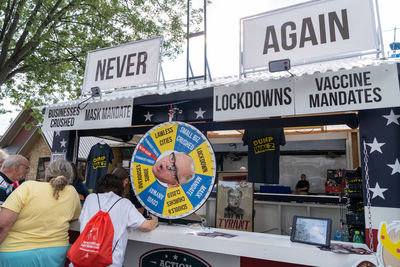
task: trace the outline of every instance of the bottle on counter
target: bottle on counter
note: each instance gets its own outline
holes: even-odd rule
[[[363,240],[362,236],[360,235],[360,231],[355,231],[354,234],[353,239],[353,243],[364,243]]]
[[[337,241],[341,241],[342,240],[341,235],[341,230],[336,230],[334,233],[334,240]]]
[[[341,231],[341,241],[348,242],[349,242],[349,238],[348,231],[349,230],[343,229]]]

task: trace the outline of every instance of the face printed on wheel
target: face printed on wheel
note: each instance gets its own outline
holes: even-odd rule
[[[195,174],[195,166],[192,158],[188,155],[186,153],[173,151],[169,151],[164,153],[158,158],[156,163],[153,165],[152,169],[153,173],[159,182],[163,183],[167,185],[167,187],[178,187],[189,182],[194,178]]]

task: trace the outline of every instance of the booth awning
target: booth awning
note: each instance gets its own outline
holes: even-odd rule
[[[131,88],[115,90],[107,93],[104,93],[101,98],[95,98],[92,102],[103,102],[116,100],[125,98],[136,99],[152,95],[157,95],[164,97],[170,94],[187,92],[189,97],[192,92],[206,88],[230,85],[236,85],[241,83],[245,83],[259,81],[278,80],[283,78],[287,78],[291,76],[288,72],[269,73],[268,71],[260,72],[250,73],[245,77],[240,78],[237,76],[233,76],[217,78],[212,81],[197,81],[195,85],[192,81],[188,86],[186,81],[175,81],[167,82],[167,88],[160,84],[159,88],[154,87],[146,88]],[[292,67],[291,72],[294,76],[299,77],[305,75],[309,75],[317,73],[323,73],[362,68],[369,66],[378,66],[384,64],[394,64],[400,62],[398,59],[376,59],[372,58],[366,59],[360,59],[350,58],[352,59],[347,59],[324,62],[304,65]],[[74,105],[78,104],[87,98],[84,97],[79,99],[44,106],[48,108],[52,107]]]
[[[289,72],[270,73],[266,71],[250,73],[243,77],[226,77],[209,81],[197,81],[196,84],[176,81],[168,83],[167,87],[153,88],[139,88],[121,89],[106,93],[100,98],[95,98],[84,102],[85,98],[46,106],[43,126],[44,130],[79,130],[127,128],[133,126],[147,128],[151,126],[168,120],[171,107],[176,107],[176,120],[191,122],[209,122],[203,130],[218,130],[225,129],[222,122],[236,122],[235,129],[244,129],[240,125],[244,126],[243,120],[263,120],[276,117],[315,114],[313,120],[318,119],[317,114],[396,106],[400,103],[395,101],[399,93],[398,71],[395,64],[400,62],[395,59],[352,59],[346,59],[312,64],[293,67]],[[350,124],[352,128],[358,127],[351,116],[343,115],[345,124]],[[343,76],[347,79],[344,83],[350,83],[349,88],[342,88],[332,82],[338,83]],[[300,126],[297,118],[287,118],[294,121],[285,126]],[[354,84],[350,76],[361,77],[362,81]],[[221,127],[215,128],[215,123],[219,123]],[[326,120],[325,116],[320,116],[321,120]],[[373,86],[382,86],[378,90]],[[270,127],[280,127],[278,124]],[[312,110],[309,105],[314,105]],[[347,101],[342,100],[343,96]]]

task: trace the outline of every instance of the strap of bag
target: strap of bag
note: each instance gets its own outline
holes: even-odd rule
[[[114,206],[114,205],[122,199],[122,197],[120,198],[115,202],[114,203],[109,209],[107,212],[111,212],[110,211]],[[99,210],[101,210],[100,199],[99,201],[99,196],[100,195],[96,194],[98,202]]]
[[[109,209],[107,212],[111,212],[110,211],[114,206],[114,205],[122,199],[122,197],[120,198],[115,202],[114,203]],[[98,202],[99,210],[101,210],[100,199],[99,201],[99,196],[100,195],[96,194]],[[112,248],[112,254],[116,248],[117,245],[119,241],[119,238],[114,246],[113,250]]]
[[[111,212],[110,211],[114,206],[114,205],[122,199],[122,197],[116,201],[109,209],[107,212]]]

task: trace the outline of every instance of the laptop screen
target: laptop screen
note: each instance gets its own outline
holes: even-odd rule
[[[293,218],[293,222],[291,236],[291,242],[298,242],[315,245],[326,246],[330,246],[331,228],[331,219],[294,216]]]

